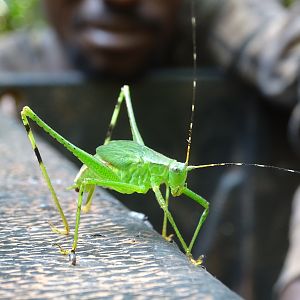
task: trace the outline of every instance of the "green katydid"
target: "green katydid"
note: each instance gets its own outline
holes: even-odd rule
[[[130,96],[129,87],[125,85],[122,88],[115,107],[104,143],[96,149],[96,154],[92,155],[72,144],[51,128],[34,113],[29,107],[25,106],[21,113],[22,120],[41,169],[44,178],[64,224],[64,231],[51,225],[53,231],[64,234],[69,234],[69,226],[38,149],[31,129],[29,125],[28,118],[33,121],[71,152],[84,164],[75,178],[74,183],[70,189],[74,189],[79,192],[78,197],[74,238],[72,249],[68,251],[61,248],[62,254],[69,254],[72,264],[76,265],[76,257],[75,252],[77,247],[80,218],[82,208],[83,194],[87,194],[85,205],[82,209],[87,212],[90,208],[94,191],[96,186],[111,189],[123,194],[140,193],[146,194],[151,188],[164,214],[162,236],[169,241],[170,237],[167,234],[167,223],[170,223],[180,243],[188,258],[196,265],[202,264],[202,257],[194,260],[191,253],[194,244],[201,228],[209,212],[209,203],[203,198],[188,188],[186,181],[188,172],[195,169],[218,166],[239,165],[252,165],[260,167],[270,167],[256,164],[230,163],[222,163],[194,166],[188,165],[191,141],[192,121],[190,128],[186,159],[185,164],[169,158],[145,146],[136,123]],[[203,211],[193,234],[191,241],[187,244],[179,230],[168,208],[169,192],[175,197],[185,195],[203,207]],[[111,140],[112,133],[117,121],[123,100],[125,100],[133,140]],[[160,190],[162,185],[166,185],[166,194],[164,198]],[[292,172],[297,171],[275,167],[271,167]]]

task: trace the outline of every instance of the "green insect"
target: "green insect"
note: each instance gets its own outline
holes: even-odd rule
[[[92,155],[73,145],[41,120],[29,107],[25,106],[21,113],[21,117],[42,172],[44,178],[64,224],[64,231],[51,225],[53,232],[69,234],[69,226],[38,149],[27,118],[32,120],[77,157],[83,164],[75,179],[71,189],[79,191],[77,204],[76,221],[73,244],[71,250],[60,249],[63,254],[69,254],[71,264],[76,265],[76,257],[75,252],[77,247],[81,210],[89,211],[96,186],[111,189],[123,194],[140,193],[144,194],[152,190],[164,214],[162,230],[162,236],[169,241],[171,237],[167,235],[167,223],[170,223],[180,243],[188,258],[196,265],[202,264],[202,256],[195,260],[192,255],[192,249],[201,228],[207,217],[209,210],[209,203],[203,198],[188,188],[186,182],[188,172],[198,168],[205,168],[213,166],[240,165],[254,165],[260,167],[265,167],[264,165],[235,163],[223,163],[194,166],[188,166],[191,141],[192,120],[191,123],[185,164],[169,158],[151,149],[145,145],[137,127],[133,110],[128,86],[123,86],[116,104],[104,144],[96,149],[96,154]],[[174,198],[183,194],[195,201],[204,208],[190,242],[186,243],[180,232],[168,207],[170,191]],[[111,141],[111,136],[119,115],[120,109],[124,99],[126,104],[133,140],[119,140]],[[166,195],[162,196],[161,189],[162,185],[166,187]],[[87,194],[85,204],[82,209],[83,194]],[[294,172],[293,170],[283,169],[287,171]],[[278,169],[283,168],[272,167]]]

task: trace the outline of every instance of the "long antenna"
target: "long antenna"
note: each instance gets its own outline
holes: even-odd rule
[[[300,171],[285,168],[281,167],[266,165],[262,164],[250,163],[237,163],[226,162],[222,163],[215,163],[200,165],[194,166],[192,165],[187,167],[187,169],[188,171],[196,169],[207,168],[215,167],[228,166],[241,166],[256,167],[272,169],[293,173],[300,174]]]
[[[191,16],[192,34],[193,54],[193,78],[192,95],[191,116],[187,142],[187,148],[185,164],[187,166],[189,162],[191,148],[192,138],[192,134],[194,118],[195,105],[196,93],[197,82],[196,78],[197,58],[197,50],[196,29],[196,15],[195,4],[195,0],[191,0]]]

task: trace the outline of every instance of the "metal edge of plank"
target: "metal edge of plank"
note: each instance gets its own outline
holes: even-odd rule
[[[50,298],[71,299],[110,299],[116,297],[123,299],[139,298],[144,299],[241,299],[238,295],[231,291],[203,268],[192,265],[176,245],[165,241],[158,233],[154,231],[144,215],[130,211],[104,190],[98,189],[94,198],[91,213],[82,214],[78,247],[77,251],[78,261],[77,266],[70,266],[67,257],[60,254],[55,243],[69,249],[72,243],[72,232],[68,237],[51,232],[48,222],[51,220],[55,225],[60,225],[60,221],[42,177],[28,140],[20,122],[14,118],[1,114],[0,119],[0,204],[0,298],[29,299],[46,299]],[[77,193],[64,189],[72,184],[72,180],[76,174],[76,168],[48,145],[38,140],[39,148],[65,211],[73,232],[76,208]],[[142,195],[132,194],[136,201],[142,201]]]

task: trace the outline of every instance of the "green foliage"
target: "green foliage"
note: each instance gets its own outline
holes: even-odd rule
[[[41,14],[41,0],[0,0],[0,9],[5,6],[2,2],[6,3],[7,9],[5,13],[1,15],[0,11],[0,31],[4,32],[5,31],[9,31],[25,27],[32,27],[42,23]]]
[[[288,7],[292,5],[295,1],[296,0],[282,0],[283,5],[286,7]]]

